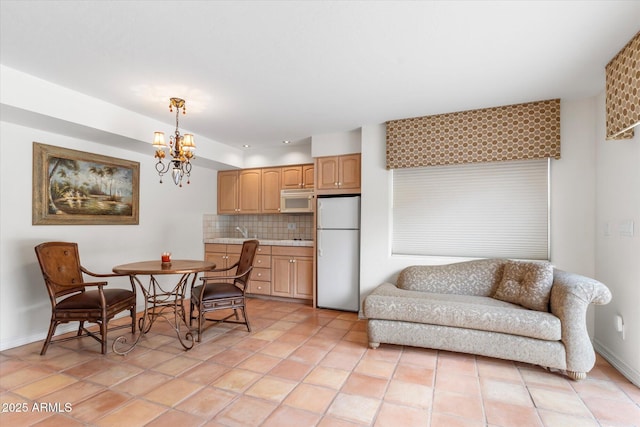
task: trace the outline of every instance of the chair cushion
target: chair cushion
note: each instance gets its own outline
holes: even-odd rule
[[[214,284],[208,284],[205,289],[203,300],[208,300],[215,299],[226,298],[243,297],[243,292],[239,288],[232,283],[216,283]],[[196,300],[199,298],[202,287],[202,285],[193,288],[191,292],[191,297]]]
[[[101,309],[101,303],[99,293],[97,290],[93,290],[71,296],[59,302],[56,306],[56,310],[75,309]],[[130,290],[115,288],[111,289],[104,289],[105,298],[107,305],[113,305],[126,300],[129,298],[134,297],[135,294]]]

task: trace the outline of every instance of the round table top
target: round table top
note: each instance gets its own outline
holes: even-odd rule
[[[211,270],[215,268],[216,264],[212,262],[199,260],[173,260],[169,263],[163,263],[159,260],[135,262],[116,266],[112,269],[114,273],[123,274],[184,274],[202,272]]]

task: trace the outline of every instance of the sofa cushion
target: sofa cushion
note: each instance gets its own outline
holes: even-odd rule
[[[419,265],[406,267],[400,272],[397,283],[399,289],[437,293],[491,296],[495,291],[503,275],[503,267],[507,259],[482,259],[442,265]]]
[[[549,311],[549,303],[550,293],[553,282],[553,266],[548,262],[535,262],[513,261],[510,260],[506,262],[502,279],[493,296],[494,298],[520,305],[527,308],[540,311]]]
[[[387,282],[377,287],[365,300],[364,313],[367,318],[372,319],[394,320],[456,327],[504,333],[545,340],[561,340],[561,321],[551,313],[529,310],[517,305],[487,297],[463,295],[442,294],[403,290]]]

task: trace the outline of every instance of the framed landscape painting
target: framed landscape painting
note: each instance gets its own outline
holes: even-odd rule
[[[139,224],[139,163],[131,161],[33,142],[33,192],[32,221],[33,225],[78,225]]]

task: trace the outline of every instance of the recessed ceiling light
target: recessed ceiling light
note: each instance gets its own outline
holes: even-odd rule
[[[291,141],[287,140],[283,140],[282,143],[285,144],[290,144]]]
[[[246,148],[250,148],[250,145],[246,144],[244,144],[243,147]]]

